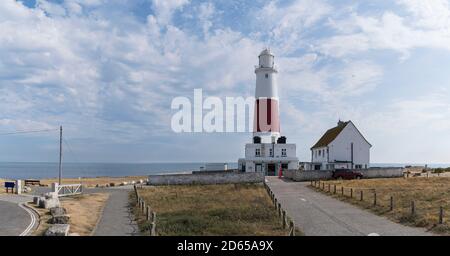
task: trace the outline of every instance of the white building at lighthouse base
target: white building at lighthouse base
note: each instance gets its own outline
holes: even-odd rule
[[[299,161],[296,155],[296,144],[287,144],[282,142],[280,143],[250,143],[245,145],[245,158],[238,159],[238,169],[243,172],[259,172],[263,173],[267,176],[278,176],[280,170],[284,171],[289,169],[293,169],[297,170]]]

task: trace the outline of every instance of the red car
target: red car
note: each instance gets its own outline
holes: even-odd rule
[[[363,177],[362,173],[350,170],[351,169],[341,169],[333,171],[332,178],[337,179],[348,179],[346,180],[355,179],[360,179]]]

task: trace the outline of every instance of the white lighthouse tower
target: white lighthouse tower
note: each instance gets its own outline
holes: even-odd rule
[[[278,72],[274,64],[274,56],[269,49],[265,49],[259,56],[259,65],[255,68],[256,80],[256,85],[255,96],[256,100],[255,104],[254,123],[254,136],[257,136],[261,138],[261,142],[266,143],[274,143],[280,136],[279,107],[279,103],[277,79],[277,74]]]
[[[275,65],[275,58],[269,49],[264,49],[259,56],[259,63],[255,69],[256,79],[254,125],[252,143],[245,144],[245,157],[238,160],[239,170],[243,172],[262,172],[269,176],[278,175],[280,170],[294,169],[298,169],[298,159],[296,156],[296,144],[286,144],[287,138],[281,135],[279,112],[279,102],[277,78],[278,71]]]

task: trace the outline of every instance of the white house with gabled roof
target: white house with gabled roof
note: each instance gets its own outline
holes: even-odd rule
[[[353,123],[352,121],[343,122],[339,121],[336,127],[327,130],[324,134],[311,149],[311,163],[305,164],[305,170],[325,170],[348,169],[368,169],[370,166],[370,149],[372,146],[365,138]]]

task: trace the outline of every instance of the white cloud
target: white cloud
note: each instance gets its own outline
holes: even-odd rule
[[[152,3],[153,4],[153,8],[155,11],[158,22],[165,25],[166,24],[170,23],[173,14],[176,10],[181,8],[188,3],[189,3],[189,0],[153,0]]]

